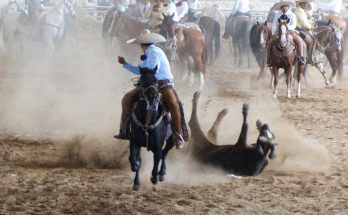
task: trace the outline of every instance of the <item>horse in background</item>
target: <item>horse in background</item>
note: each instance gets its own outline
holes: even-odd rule
[[[118,11],[115,9],[111,9],[107,14],[104,20],[102,28],[102,34],[105,41],[105,48],[108,50],[114,50],[116,41],[119,45],[119,49],[126,51],[129,57],[134,56],[134,51],[132,46],[126,45],[126,41],[137,36],[147,27],[145,23],[143,23],[131,16],[123,12]]]
[[[208,56],[207,57],[210,65],[216,60],[219,55],[221,47],[220,36],[220,26],[219,22],[208,16],[201,16],[199,19],[198,24],[200,27],[204,29],[206,46],[208,50],[207,52]],[[213,46],[213,42],[214,44],[214,49]]]
[[[170,55],[169,59],[179,62],[181,66],[188,65],[188,72],[183,76],[183,80],[190,76],[189,85],[192,86],[194,82],[194,75],[196,74],[200,76],[200,89],[203,89],[205,82],[205,76],[207,60],[207,50],[205,44],[205,36],[203,32],[198,29],[182,26],[182,24],[179,24],[173,20],[173,15],[164,16],[164,19],[160,28],[160,32],[167,40],[167,44],[165,48],[170,51]]]
[[[287,93],[287,97],[291,99],[292,72],[296,64],[297,75],[297,79],[298,83],[296,96],[299,97],[301,96],[301,75],[306,71],[306,65],[301,64],[296,53],[296,48],[292,38],[289,33],[286,21],[281,21],[278,26],[278,39],[272,44],[271,49],[269,56],[272,60],[272,68],[273,90],[273,96],[275,97],[277,96],[277,92],[278,76],[279,68],[283,68],[286,75]],[[300,44],[301,44],[305,55],[306,53],[306,46],[303,40]]]
[[[239,16],[235,17],[230,17],[230,21],[226,22],[224,35],[222,36],[226,39],[229,39],[231,36],[234,53],[234,64],[238,64],[239,68],[242,64],[242,59],[244,56],[248,59],[247,60],[248,67],[250,67],[250,58],[249,54],[250,50],[250,33],[253,23],[251,19],[247,16]]]
[[[131,169],[135,174],[133,190],[138,191],[140,188],[140,182],[139,173],[141,165],[141,147],[146,147],[148,151],[152,151],[154,156],[154,163],[151,180],[152,184],[156,185],[158,181],[163,181],[166,174],[166,157],[168,153],[174,146],[174,141],[170,124],[166,107],[162,102],[158,87],[157,80],[155,76],[157,70],[157,66],[154,68],[140,68],[141,77],[139,82],[140,88],[137,100],[135,102],[129,127],[130,149],[130,154],[129,158]],[[160,171],[158,171],[159,165],[160,161],[161,163]]]
[[[2,32],[8,39],[10,41],[18,44],[13,44],[13,46],[17,46],[24,47],[24,43],[36,41],[40,41],[44,43],[46,50],[55,51],[57,47],[62,46],[63,42],[66,20],[66,15],[71,15],[69,16],[74,17],[76,13],[71,2],[69,0],[65,0],[57,4],[54,8],[53,8],[46,13],[42,15],[38,23],[30,23],[27,16],[23,13],[15,13],[9,14],[2,19]],[[16,53],[10,55],[16,55]]]
[[[258,22],[252,26],[250,33],[250,46],[253,53],[259,66],[260,66],[261,71],[260,71],[258,79],[262,78],[264,74],[264,72],[267,66],[266,65],[266,47],[267,43],[271,37],[271,23],[267,22],[261,23]]]

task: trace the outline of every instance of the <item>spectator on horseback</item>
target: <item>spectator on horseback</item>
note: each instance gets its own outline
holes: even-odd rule
[[[279,22],[286,22],[287,24],[288,30],[295,44],[297,52],[299,62],[302,64],[306,64],[306,59],[304,56],[304,51],[301,45],[303,41],[301,37],[295,33],[295,31],[297,20],[295,15],[290,9],[291,6],[294,6],[294,3],[289,1],[283,0],[279,2],[274,6],[275,11],[276,10],[280,10],[279,11],[274,17],[272,24],[272,31],[271,29],[272,36],[267,45],[267,62],[268,66],[272,66],[272,60],[269,56],[271,49],[278,38],[278,34],[277,30]]]
[[[9,0],[9,2],[6,8],[6,13],[15,13],[19,11],[20,10],[18,5],[16,1],[17,0]]]
[[[166,2],[165,6],[165,10],[164,12],[166,16],[170,16],[174,14],[175,17],[176,15],[176,0],[170,0]]]
[[[39,0],[25,0],[26,7],[28,11],[29,20],[32,24],[37,25],[39,22],[40,16],[40,12],[41,14],[42,8],[41,1]]]
[[[173,131],[176,148],[182,148],[185,143],[183,136],[187,132],[185,123],[184,122],[183,110],[179,99],[174,89],[173,76],[171,71],[169,62],[164,52],[160,48],[155,45],[155,43],[166,42],[165,38],[159,34],[153,33],[146,29],[136,38],[126,42],[129,43],[140,44],[141,48],[145,54],[141,56],[141,61],[138,66],[131,65],[122,57],[118,56],[118,62],[123,65],[124,68],[134,74],[140,75],[140,71],[139,67],[153,68],[157,67],[156,77],[159,85],[159,89],[168,108],[171,114]],[[132,106],[136,99],[139,90],[138,86],[126,94],[122,100],[122,111],[119,134],[114,136],[116,139],[127,139],[127,125],[132,112]]]
[[[311,64],[312,64],[312,55],[314,43],[314,39],[312,35],[311,34],[311,30],[313,29],[314,23],[308,19],[308,17],[306,11],[312,10],[311,9],[311,5],[309,4],[309,0],[300,0],[295,2],[297,6],[295,10],[294,8],[294,13],[296,16],[297,20],[296,29],[299,33],[301,37],[305,42],[307,46],[308,62],[306,63]]]
[[[323,9],[324,11],[330,14],[339,16],[341,12],[343,4],[342,5],[342,0],[332,0],[327,4],[323,7]]]
[[[247,16],[251,18],[251,14],[250,10],[249,0],[237,0],[235,3],[231,13],[228,19],[230,19],[230,17],[243,16]]]
[[[188,21],[193,22],[197,20],[197,16],[196,14],[198,10],[199,5],[199,1],[197,0],[189,0],[187,1],[188,5]]]
[[[234,28],[235,23],[234,21],[235,19],[233,18],[240,16],[246,16],[250,18],[251,20],[251,17],[252,19],[250,10],[249,0],[236,0],[236,1],[233,8],[231,13],[227,19],[226,20],[226,26],[232,26],[231,30],[230,28],[231,34],[233,34],[232,32]]]
[[[176,7],[176,14],[173,18],[174,21],[179,22],[180,22],[181,19],[188,13],[189,9],[188,3],[186,1],[188,0],[179,0],[181,1],[177,2]]]

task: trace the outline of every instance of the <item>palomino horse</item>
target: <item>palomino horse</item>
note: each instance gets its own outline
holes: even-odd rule
[[[140,189],[140,182],[139,173],[141,165],[141,157],[140,155],[141,147],[145,147],[154,153],[154,164],[152,172],[151,182],[155,185],[158,181],[163,181],[166,173],[166,157],[168,153],[174,146],[174,141],[170,125],[168,118],[168,114],[165,107],[162,103],[159,94],[157,81],[155,75],[157,67],[153,69],[145,68],[140,68],[141,77],[140,78],[140,89],[137,101],[135,102],[130,124],[130,154],[129,159],[132,171],[136,173],[134,180],[133,189],[136,191]],[[160,172],[158,168],[161,160]],[[164,147],[165,140],[166,142]]]
[[[335,30],[336,50],[332,49],[333,48],[327,49],[323,52],[327,57],[329,59],[330,65],[332,69],[332,74],[330,80],[331,82],[335,82],[336,74],[337,71],[339,80],[341,80],[343,75],[343,66],[344,66],[343,62],[345,51],[348,41],[348,20],[346,20],[338,16],[332,15],[324,16],[323,11],[319,9],[315,11],[314,12],[312,16],[315,21],[318,21],[319,26],[323,25],[326,21],[326,23],[332,22],[333,23],[332,27],[337,27],[333,30]],[[339,30],[341,35],[339,35],[338,28]],[[329,46],[333,47],[332,45]],[[336,46],[338,45],[341,47]],[[338,38],[341,37],[341,39]],[[333,39],[330,40],[333,41]]]
[[[189,85],[192,86],[194,81],[194,76],[193,72],[200,75],[200,89],[203,89],[205,80],[204,81],[204,77],[206,70],[205,66],[207,61],[206,56],[207,56],[205,46],[205,38],[204,34],[200,31],[196,29],[190,28],[186,28],[181,26],[173,20],[173,16],[165,16],[162,24],[160,29],[160,33],[165,37],[166,37],[168,42],[170,43],[168,47],[171,47],[172,51],[172,56],[175,55],[174,59],[176,59],[176,55],[181,63],[187,63],[189,68],[189,72],[190,78]],[[185,79],[188,75],[186,74],[183,78]]]
[[[348,34],[348,28],[347,23],[343,18],[336,16],[331,15],[329,16],[324,17],[322,21],[329,22],[331,22],[335,25],[331,25],[332,29],[331,37],[332,42],[330,44],[335,43],[335,45],[325,49],[324,52],[328,59],[330,63],[330,65],[332,69],[332,74],[330,80],[331,82],[335,82],[336,76],[336,72],[338,72],[338,79],[341,80],[343,76],[343,62],[345,51],[345,45],[347,44]],[[325,42],[329,42],[331,41],[327,41]]]
[[[295,46],[292,38],[288,31],[287,25],[285,21],[281,21],[278,26],[278,38],[273,44],[271,48],[270,56],[272,60],[272,74],[273,74],[272,78],[274,78],[273,83],[273,96],[276,98],[277,94],[278,74],[279,68],[284,68],[286,76],[287,92],[287,97],[291,99],[291,91],[292,73],[294,65],[297,63],[297,79],[298,83],[297,88],[297,92],[296,96],[299,97],[301,96],[301,76],[304,72],[306,68],[306,65],[302,65],[297,59],[298,59],[296,52]],[[305,42],[301,41],[300,45],[302,45],[303,50],[306,50]]]
[[[342,36],[341,29],[335,25],[332,21],[327,22],[329,23],[317,22],[316,26],[313,31],[313,35],[315,39],[315,43],[313,53],[313,62],[315,67],[320,71],[323,76],[325,80],[325,84],[329,86],[329,79],[327,78],[325,69],[324,69],[322,61],[323,53],[329,61],[330,65],[332,69],[332,73],[330,78],[330,82],[335,82],[336,75],[337,71],[342,65],[342,61],[340,61],[340,57],[343,57],[341,52],[343,52],[342,47]]]
[[[220,37],[220,25],[217,21],[212,18],[208,16],[201,16],[198,22],[199,26],[204,29],[205,35],[206,46],[208,50],[207,53],[210,56],[207,56],[208,60],[209,60],[209,64],[211,64],[215,61],[219,54],[221,48]],[[214,49],[213,48],[213,41],[214,43]],[[215,50],[215,54],[214,51],[212,51]]]
[[[232,42],[234,50],[234,63],[237,64],[238,62],[238,66],[242,66],[242,59],[244,56],[247,57],[248,67],[250,67],[250,60],[249,55],[250,45],[249,39],[250,31],[252,27],[252,20],[247,16],[239,16],[235,17],[232,17],[233,21],[230,21],[226,22],[224,36],[223,36],[226,40],[230,37],[232,38]]]

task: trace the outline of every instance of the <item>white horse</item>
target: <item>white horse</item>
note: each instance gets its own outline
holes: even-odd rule
[[[64,0],[64,1],[60,3],[55,7],[52,10],[48,11],[46,15],[44,15],[40,24],[40,35],[45,43],[47,48],[52,51],[54,51],[59,43],[62,43],[64,33],[66,25],[66,21],[65,19],[66,15],[71,15],[71,17],[75,17],[76,13],[73,7],[71,2],[67,0]]]
[[[70,1],[69,0],[65,0],[57,4],[57,5],[46,13],[41,16],[38,26],[29,22],[23,13],[11,13],[6,15],[2,17],[2,21],[1,30],[3,37],[3,41],[8,44],[8,50],[13,57],[17,55],[19,48],[17,47],[23,47],[24,40],[25,42],[34,41],[40,41],[44,43],[46,50],[53,51],[57,48],[57,44],[61,43],[63,38],[65,26],[65,16],[69,14],[74,17],[76,13]]]

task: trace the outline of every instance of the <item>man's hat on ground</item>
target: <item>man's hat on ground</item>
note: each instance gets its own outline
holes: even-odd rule
[[[146,44],[155,43],[166,42],[166,40],[162,35],[155,33],[151,33],[148,29],[144,29],[136,38],[131,39],[127,41],[127,44],[134,44],[132,43],[139,44]]]
[[[280,0],[279,2],[275,3],[275,5],[270,9],[275,10],[280,10],[280,7],[287,5],[290,7],[294,7],[295,5],[292,1]]]

